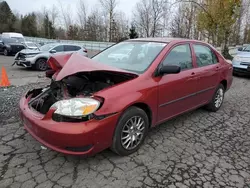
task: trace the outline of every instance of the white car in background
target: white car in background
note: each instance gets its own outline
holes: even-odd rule
[[[44,71],[48,69],[48,66],[47,61],[52,55],[57,54],[64,54],[76,52],[86,57],[88,57],[87,50],[86,48],[79,45],[72,44],[54,43],[50,43],[40,47],[39,50],[35,50],[25,49],[16,54],[15,58],[13,65],[16,64],[16,65],[35,69],[36,70]]]

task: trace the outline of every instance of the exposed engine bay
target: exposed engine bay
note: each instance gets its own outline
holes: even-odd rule
[[[80,96],[88,97],[93,95],[95,93],[104,89],[135,78],[135,76],[130,74],[120,73],[105,71],[94,71],[92,72],[82,72],[74,74],[75,75],[68,76],[61,80],[57,81],[52,80],[50,85],[43,89],[35,89],[28,92],[26,97],[32,95],[29,104],[30,107],[39,112],[43,114],[46,114],[52,105],[58,101],[65,99],[68,99]]]

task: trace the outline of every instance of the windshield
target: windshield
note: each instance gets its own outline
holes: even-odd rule
[[[247,47],[243,49],[243,51],[250,52],[250,45],[248,46]]]
[[[41,47],[40,48],[41,51],[48,51],[52,48],[56,46],[56,44],[47,44],[45,45],[44,45]]]
[[[30,42],[26,42],[26,45],[29,47],[37,47],[35,43]]]
[[[142,42],[133,41],[129,42],[122,42],[113,46],[102,52],[93,57],[92,59],[104,64],[118,68],[130,71],[132,72],[141,73],[145,72],[146,70],[157,56],[167,44],[166,43],[150,42]]]

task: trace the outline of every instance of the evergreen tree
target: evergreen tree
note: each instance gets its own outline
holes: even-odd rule
[[[68,30],[67,35],[69,40],[74,40],[78,39],[78,26],[76,25],[70,25]]]
[[[131,39],[138,38],[138,32],[137,34],[136,29],[134,25],[132,24],[130,29],[129,38]]]
[[[12,12],[9,6],[6,1],[2,1],[4,2],[0,2],[0,33],[4,32],[13,31],[14,29],[15,17]]]
[[[31,36],[35,37],[38,36],[37,29],[36,17],[35,13],[31,13],[27,15],[25,15],[25,16],[21,18],[21,30],[23,35],[27,36]]]

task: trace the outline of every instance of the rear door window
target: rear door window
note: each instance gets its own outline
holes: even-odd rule
[[[216,55],[214,53],[209,47],[202,45],[195,44],[193,45],[196,58],[196,60],[198,67],[201,67],[210,65],[218,63],[218,59]]]
[[[78,46],[72,45],[66,45],[64,47],[66,52],[67,51],[76,51],[82,49]]]
[[[77,51],[81,49],[81,47],[79,46],[75,46],[75,51]]]

